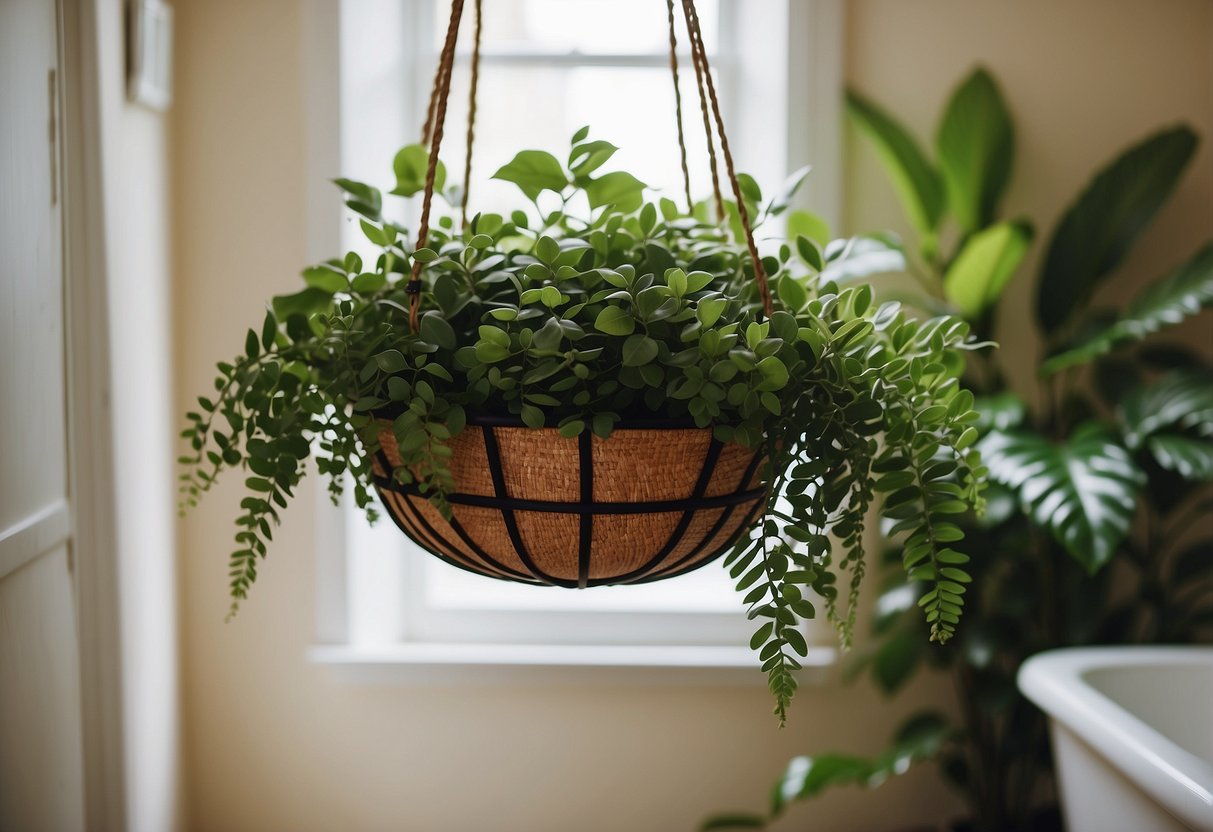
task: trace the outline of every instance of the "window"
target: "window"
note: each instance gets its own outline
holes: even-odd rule
[[[733,661],[752,667],[746,646],[752,628],[725,571],[716,563],[669,582],[573,591],[494,581],[466,573],[425,554],[386,520],[372,529],[352,506],[339,515],[323,510],[318,595],[320,640],[367,648],[419,644],[511,644],[728,646]],[[621,149],[611,162],[678,200],[682,190],[668,52],[666,4],[657,0],[485,0],[471,203],[474,210],[507,211],[518,204],[515,186],[488,178],[520,149],[534,147],[559,153],[583,124]],[[770,191],[789,171],[813,160],[827,173],[837,169],[839,0],[696,0],[737,164]],[[345,4],[341,13],[340,160],[343,174],[382,183],[385,163],[399,145],[416,140],[450,6],[440,0],[379,0]],[[696,198],[710,194],[707,158],[694,76],[679,13],[679,61],[688,156]],[[455,173],[463,168],[472,12],[467,4],[441,154]],[[813,210],[833,220],[835,180],[823,173],[806,188]],[[357,226],[351,226],[343,244],[358,246]]]

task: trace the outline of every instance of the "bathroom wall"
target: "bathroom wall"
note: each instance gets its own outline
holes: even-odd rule
[[[200,830],[626,830],[689,830],[711,809],[761,807],[770,782],[790,755],[829,747],[875,752],[901,716],[931,700],[949,701],[946,683],[925,679],[890,707],[867,686],[808,685],[799,694],[788,729],[776,729],[763,685],[678,687],[609,683],[547,687],[481,683],[456,686],[351,685],[305,659],[313,624],[313,528],[306,504],[288,511],[250,603],[226,626],[226,561],[231,518],[239,500],[237,478],[230,478],[179,526],[188,826]],[[886,104],[926,136],[948,88],[979,59],[995,70],[1016,113],[1022,152],[1009,207],[1050,220],[1099,160],[1156,125],[1186,119],[1213,138],[1213,4],[1197,0],[1147,4],[1085,0],[974,4],[955,0],[849,0],[846,70],[850,83]],[[293,287],[306,250],[304,203],[311,171],[306,168],[304,64],[302,4],[285,0],[177,0],[178,80],[170,136],[177,410],[209,386],[213,361],[235,351],[266,296]],[[878,797],[856,790],[840,791],[792,813],[783,828],[896,830],[938,819],[960,805],[928,771],[915,771],[882,787]],[[1183,188],[1129,266],[1150,273],[1177,260],[1212,230],[1213,154],[1205,149]],[[871,152],[850,136],[845,163],[846,218],[851,230],[903,226],[898,208]],[[1013,311],[1007,324],[1026,333],[1027,321]]]
[[[1015,117],[1016,164],[1003,208],[1005,216],[1027,215],[1036,221],[1037,245],[1010,288],[999,326],[1005,353],[1025,359],[1011,364],[1013,380],[1022,391],[1032,388],[1035,341],[1032,283],[1050,231],[1097,167],[1156,130],[1186,121],[1204,140],[1176,193],[1101,295],[1109,300],[1126,297],[1183,261],[1213,234],[1213,5],[1203,0],[1163,0],[1157,3],[1030,0],[1012,3],[967,3],[948,0],[902,3],[895,0],[848,2],[847,83],[899,116],[930,151],[938,119],[951,89],[977,64],[991,68]],[[892,228],[912,240],[908,224],[869,143],[850,130],[844,185],[846,219],[853,229]],[[1182,328],[1185,340],[1213,355],[1213,333],[1206,319]]]

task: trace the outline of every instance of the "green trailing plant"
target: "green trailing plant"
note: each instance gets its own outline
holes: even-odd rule
[[[1005,370],[1015,351],[973,353],[963,383],[976,395],[982,455],[991,477],[986,515],[963,518],[972,574],[964,631],[942,650],[923,650],[913,600],[922,588],[896,570],[887,571],[874,608],[872,644],[852,663],[852,675],[867,674],[883,692],[894,693],[926,666],[950,672],[961,709],[957,719],[935,710],[915,714],[894,736],[890,749],[873,759],[828,751],[794,759],[776,786],[768,813],[720,816],[706,828],[760,828],[794,803],[841,784],[873,786],[921,761],[932,761],[966,798],[970,814],[954,828],[996,832],[1058,828],[1045,719],[1015,688],[1016,671],[1027,656],[1053,647],[1104,643],[1197,641],[1213,636],[1213,533],[1198,522],[1213,506],[1213,369],[1198,353],[1156,336],[1213,304],[1213,242],[1158,269],[1161,275],[1123,306],[1108,308],[1098,300],[1105,284],[1131,276],[1119,268],[1176,186],[1198,143],[1193,131],[1181,126],[1151,134],[1103,166],[1069,205],[1048,237],[1036,281],[1036,318],[1042,338],[1034,391],[1014,389]],[[882,234],[852,242],[862,274],[883,270],[911,275],[914,305],[967,318],[978,338],[994,338],[1005,289],[1018,273],[1034,241],[1034,224],[1026,217],[1005,218],[999,209],[1013,162],[1013,121],[992,76],[978,69],[955,90],[939,126],[933,159],[891,115],[855,92],[847,97],[851,121],[878,151],[918,238],[914,247]],[[887,558],[894,564],[903,553],[894,547]]]
[[[358,505],[375,514],[369,458],[379,447],[376,421],[389,411],[402,462],[392,475],[417,486],[444,512],[451,483],[448,440],[462,430],[469,413],[513,414],[532,428],[551,426],[570,439],[586,431],[607,439],[620,418],[652,414],[690,419],[720,439],[766,449],[770,500],[756,526],[724,559],[756,628],[752,640],[783,721],[807,645],[798,624],[816,614],[814,596],[848,642],[864,560],[864,521],[876,494],[884,492],[883,515],[907,540],[906,570],[924,586],[918,599],[932,640],[945,643],[956,631],[968,578],[956,517],[979,506],[984,469],[977,452],[973,394],[958,385],[966,351],[977,347],[965,322],[955,317],[911,318],[895,303],[874,304],[867,285],[841,286],[822,274],[846,265],[849,249],[796,234],[762,260],[776,296],[773,313],[764,316],[745,243],[707,218],[706,205],[684,211],[669,199],[647,200],[644,184],[626,172],[601,170],[616,148],[582,129],[563,163],[545,151],[523,150],[494,177],[517,184],[528,206],[509,215],[479,214],[462,228],[449,216],[439,218],[421,249],[386,211],[382,191],[368,184],[336,179],[373,252],[365,258],[354,251],[304,270],[302,291],[274,299],[259,331],[249,330],[243,352],[218,367],[214,393],[188,415],[183,500],[191,506],[225,468],[243,471],[246,477],[231,566],[232,611],[246,598],[279,520],[313,455],[335,501],[349,481]],[[393,195],[410,198],[423,190],[428,151],[411,145],[395,156]],[[771,223],[785,214],[802,172],[773,199],[765,200],[753,179],[739,177],[749,217]],[[424,312],[415,331],[409,326],[407,277],[419,262]],[[799,212],[791,224],[820,234],[820,223]],[[456,196],[439,164],[436,187]]]

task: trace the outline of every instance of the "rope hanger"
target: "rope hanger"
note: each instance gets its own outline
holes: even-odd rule
[[[679,0],[685,20],[706,140],[717,218],[722,222],[726,216],[720,183],[713,131],[719,136],[727,177],[734,197],[765,315],[771,316],[773,306],[767,276],[755,242],[751,221],[735,170],[694,0]],[[422,144],[430,146],[416,247],[421,249],[426,245],[438,159],[443,136],[456,46],[465,0],[452,0],[450,18],[435,74],[422,131]],[[464,228],[468,223],[467,211],[474,139],[482,22],[482,0],[473,0],[474,27],[467,126],[463,192],[461,198],[461,217]],[[688,210],[693,208],[683,125],[675,27],[675,0],[667,0],[671,72],[674,83],[677,135]],[[421,295],[421,263],[414,259],[406,290],[410,296],[410,327],[414,332],[418,330]]]

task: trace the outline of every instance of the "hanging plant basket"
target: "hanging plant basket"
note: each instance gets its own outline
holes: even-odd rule
[[[735,443],[721,443],[708,429],[666,420],[622,422],[605,441],[584,430],[574,441],[560,436],[555,428],[528,429],[518,418],[475,418],[450,444],[454,488],[445,495],[450,515],[445,517],[415,485],[401,485],[389,473],[404,467],[390,425],[380,430],[380,451],[373,463],[375,486],[388,513],[403,532],[424,549],[452,565],[490,577],[527,583],[577,588],[652,581],[676,576],[707,564],[729,549],[765,505],[766,493],[759,476],[763,454]]]
[[[468,188],[444,190],[446,171],[439,158],[463,0],[455,0],[420,144],[403,148],[394,160],[395,196],[422,197],[416,235],[384,213],[384,192],[363,182],[336,179],[375,254],[368,263],[355,251],[304,270],[304,290],[274,298],[260,333],[249,330],[242,355],[219,364],[214,389],[187,418],[183,503],[192,506],[225,467],[242,469],[247,479],[229,568],[233,611],[246,598],[285,507],[313,455],[336,503],[347,489],[373,520],[382,506],[406,535],[447,563],[496,579],[573,589],[664,580],[723,558],[756,627],[753,639],[782,719],[807,645],[797,623],[815,615],[819,603],[847,641],[864,568],[865,521],[877,493],[888,492],[883,515],[904,539],[908,575],[927,589],[920,602],[936,641],[952,636],[963,604],[965,575],[953,515],[980,506],[981,467],[972,395],[958,386],[963,350],[973,348],[964,322],[946,316],[918,322],[853,279],[864,263],[847,261],[854,246],[798,237],[760,257],[753,227],[787,211],[804,169],[770,201],[734,167],[692,0],[682,0],[712,177],[712,200],[692,202],[679,97],[675,96],[685,202],[646,199],[646,185],[627,172],[603,168],[617,148],[577,130],[565,162],[544,151],[524,150],[493,176],[518,185],[529,210],[468,216]],[[470,176],[478,46],[473,47],[465,184]],[[667,0],[675,91],[678,87],[673,0]],[[430,224],[435,194],[459,211]],[[826,276],[834,264],[853,277],[841,287]]]
[[[388,419],[370,446],[378,446],[372,465],[373,484],[387,510],[400,529],[422,548],[451,564],[495,579],[571,588],[645,582],[674,577],[710,562],[729,549],[755,520],[769,495],[759,476],[764,455],[755,448],[716,439],[712,429],[685,419],[618,420],[607,439],[582,429],[574,443],[554,429],[528,427],[515,415],[475,418],[450,442],[449,483],[441,495],[442,512],[431,501],[424,471],[403,479],[397,473],[408,468]],[[447,38],[435,77],[423,136],[429,145],[418,247],[426,244],[463,0],[453,0]],[[725,216],[708,112],[714,112],[734,194],[742,202],[692,1],[683,4],[710,152],[718,217]],[[774,306],[745,205],[740,205],[740,219],[763,309],[770,316]],[[478,82],[481,2],[476,0],[468,122],[468,153],[464,182],[469,179]],[[682,123],[672,0],[667,0],[678,131],[688,203],[690,190]],[[410,327],[421,330],[423,262],[415,258],[410,279]],[[605,150],[602,143],[589,143],[585,158]],[[461,214],[467,227],[467,188],[465,183]]]

